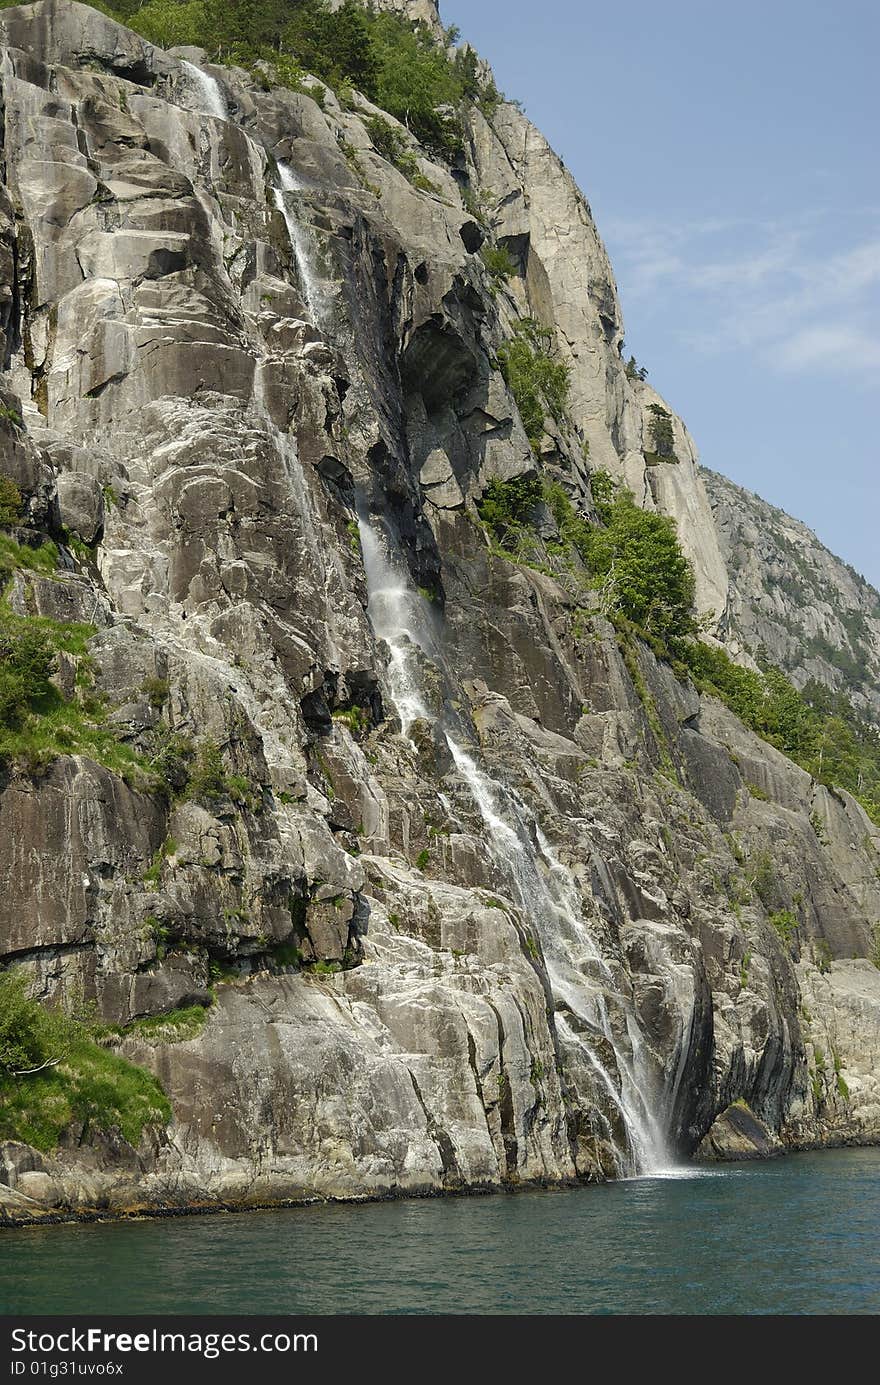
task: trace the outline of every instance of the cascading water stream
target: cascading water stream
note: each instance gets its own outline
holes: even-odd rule
[[[493,862],[509,886],[513,900],[530,920],[539,936],[556,1008],[556,1027],[564,1042],[578,1050],[618,1113],[626,1131],[629,1150],[617,1153],[619,1175],[633,1175],[667,1166],[672,1159],[645,1095],[647,1080],[640,1054],[643,1043],[638,1026],[614,988],[611,969],[597,948],[583,919],[579,893],[573,877],[557,857],[525,803],[506,785],[488,776],[445,726],[441,727],[453,759],[486,828],[486,842]],[[388,673],[391,694],[406,735],[416,718],[434,719],[421,688],[420,654],[442,669],[443,659],[423,600],[414,590],[408,571],[385,528],[381,536],[362,514],[359,529],[368,587],[368,612],[376,635],[385,641],[390,653]],[[632,1058],[615,1035],[605,995],[624,1009]],[[588,1039],[593,1032],[614,1052],[617,1082]]]
[[[279,162],[278,167],[281,186],[274,189],[275,202],[284,219],[293,251],[305,304],[315,325],[319,325],[323,315],[323,304],[321,290],[311,263],[308,247],[299,222],[290,206],[290,194],[302,192],[303,186],[289,165]]]
[[[192,85],[198,93],[199,101],[198,109],[204,114],[223,120],[228,120],[228,107],[218,82],[191,62],[182,59],[181,63]]]
[[[383,549],[383,541],[364,516],[359,514],[358,527],[368,589],[368,614],[376,636],[387,643],[390,655],[388,674],[392,698],[406,736],[416,718],[429,718],[430,714],[422,695],[414,650],[418,648],[432,656],[425,621],[419,609],[421,598],[414,592],[401,564],[393,565],[390,557]]]

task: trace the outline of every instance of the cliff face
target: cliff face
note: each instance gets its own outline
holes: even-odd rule
[[[749,589],[729,558],[751,514],[710,476],[717,526],[690,436],[670,409],[671,448],[659,453],[652,422],[667,406],[619,360],[622,323],[612,273],[585,201],[544,140],[512,105],[472,117],[468,153],[453,171],[427,159],[401,126],[420,187],[373,148],[368,102],[268,89],[244,73],[161,52],[84,5],[45,0],[1,13],[4,190],[0,202],[6,336],[2,463],[28,504],[16,536],[27,547],[52,534],[61,552],[57,571],[14,564],[6,599],[15,614],[84,628],[82,649],[59,653],[56,681],[74,706],[97,700],[129,768],[75,737],[36,764],[10,760],[0,782],[0,959],[23,970],[42,999],[83,997],[122,1032],[117,1048],[158,1075],[174,1106],[170,1126],[147,1128],[138,1147],[76,1127],[52,1153],[9,1140],[2,1148],[0,1192],[12,1210],[376,1194],[615,1174],[724,1145],[724,1109],[744,1099],[776,1140],[796,1144],[880,1136],[880,974],[871,961],[880,906],[876,830],[853,798],[824,788],[634,641],[622,650],[610,625],[550,571],[509,561],[489,543],[475,506],[491,482],[532,474],[537,463],[496,354],[524,316],[544,324],[572,372],[567,419],[545,421],[539,467],[589,513],[589,472],[598,466],[627,481],[642,505],[672,514],[697,575],[697,607],[748,635]],[[197,1003],[210,1004],[202,1032],[167,1043],[133,1022]],[[516,269],[499,283],[477,253],[489,229]],[[461,197],[466,183],[488,200],[481,222]]]
[[[730,598],[724,625],[727,640],[752,654],[764,648],[772,664],[785,670],[799,688],[812,679],[844,694],[863,717],[875,724],[880,718],[880,594],[853,569],[829,552],[803,523],[711,471],[702,472],[730,580]]]

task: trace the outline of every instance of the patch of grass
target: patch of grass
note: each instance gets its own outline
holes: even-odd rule
[[[371,725],[371,718],[368,710],[360,706],[354,705],[348,708],[336,708],[332,713],[333,720],[345,724],[353,736],[358,739],[367,734]]]
[[[5,534],[0,534],[0,586],[17,569],[25,569],[49,576],[57,570],[59,559],[58,548],[52,540],[46,540],[37,547],[21,544]]]
[[[761,801],[769,801],[769,795],[759,786],[752,783],[746,783],[745,787],[751,797]]]
[[[89,695],[78,700],[67,700],[50,681],[57,652],[62,651],[83,660],[76,676],[80,689],[90,676],[84,653],[95,627],[81,623],[63,623],[44,617],[18,617],[5,606],[0,606],[0,761],[16,763],[35,774],[61,755],[80,754],[99,762],[137,787],[156,787],[156,780],[141,757],[117,738],[115,731],[105,724],[106,710],[101,701]]]
[[[429,848],[423,848],[418,854],[415,861],[415,865],[417,869],[423,872],[427,869],[431,858]]]
[[[209,1008],[201,1005],[194,1005],[162,1014],[148,1017],[135,1021],[126,1027],[122,1032],[142,1039],[149,1044],[179,1043],[197,1037],[203,1030],[209,1015]]]
[[[150,1074],[95,1042],[87,1025],[56,1010],[47,1009],[27,996],[25,978],[13,972],[0,975],[0,1138],[23,1141],[44,1152],[56,1148],[65,1134],[73,1125],[81,1125],[80,1143],[86,1143],[93,1134],[119,1132],[132,1146],[137,1146],[146,1125],[167,1124],[172,1114],[170,1104],[158,1081]]]
[[[320,960],[315,962],[305,964],[303,969],[312,974],[323,975],[334,975],[343,970],[342,963],[335,961]]]

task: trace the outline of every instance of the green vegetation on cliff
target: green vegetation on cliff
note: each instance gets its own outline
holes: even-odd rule
[[[550,346],[552,334],[532,318],[524,318],[517,323],[512,337],[499,349],[498,360],[504,378],[515,399],[525,430],[534,451],[538,451],[544,431],[545,418],[549,415],[559,424],[566,418],[569,386],[569,367],[557,359]],[[490,274],[493,265],[489,262]]]
[[[762,661],[758,671],[736,665],[722,649],[699,642],[690,642],[679,652],[698,690],[716,695],[751,729],[828,787],[840,786],[856,797],[874,821],[880,823],[880,734],[856,715],[846,697],[812,681],[800,692],[781,671]]]
[[[406,125],[426,149],[439,156],[453,159],[463,147],[463,110],[472,103],[490,111],[500,98],[494,84],[482,76],[475,54],[469,48],[450,53],[425,26],[394,14],[376,12],[350,0],[331,12],[325,0],[146,0],[118,0],[101,8],[158,46],[195,45],[205,48],[211,60],[252,68],[263,63],[277,83],[299,89],[305,74],[312,74],[339,91],[351,86]],[[453,42],[457,34],[448,30],[447,38]]]
[[[61,755],[83,754],[143,787],[155,787],[157,780],[134,750],[122,742],[107,721],[107,707],[88,690],[92,678],[85,643],[96,630],[88,624],[56,621],[46,617],[19,617],[0,597],[0,765],[15,761],[34,773]],[[52,681],[61,654],[76,660],[75,696],[67,698]]]
[[[718,697],[753,731],[827,786],[848,789],[876,822],[880,822],[880,734],[856,715],[847,699],[812,681],[800,692],[783,673],[764,660],[756,671],[734,663],[723,649],[695,638],[700,627],[694,611],[694,577],[671,518],[640,509],[628,489],[617,486],[607,474],[596,471],[590,481],[599,524],[591,524],[577,512],[563,487],[533,474],[508,481],[491,480],[477,509],[500,554],[559,578],[576,597],[581,592],[586,609],[601,609],[627,641],[634,636],[647,640],[656,655],[672,663],[681,676],[690,676],[698,690]],[[559,536],[555,541],[540,538],[538,532],[542,509],[551,513]]]
[[[624,621],[639,634],[658,645],[661,654],[694,631],[694,579],[690,565],[680,549],[673,519],[640,509],[627,489],[614,487],[602,473],[595,474],[594,499],[601,523],[595,526],[578,514],[561,484],[529,476],[490,483],[478,507],[480,516],[503,552],[559,576],[561,570],[576,586],[613,621]],[[551,512],[559,540],[539,540],[535,528],[541,504]]]
[[[21,1140],[43,1151],[54,1149],[71,1126],[79,1126],[79,1143],[87,1142],[93,1135],[118,1133],[136,1147],[147,1125],[167,1124],[171,1117],[171,1105],[156,1078],[95,1042],[90,1024],[43,1005],[28,996],[24,976],[14,972],[0,974],[0,1139]]]

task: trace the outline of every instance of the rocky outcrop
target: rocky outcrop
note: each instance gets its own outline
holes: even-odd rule
[[[420,187],[372,147],[368,102],[264,88],[246,73],[160,52],[85,5],[44,0],[0,13],[4,115],[0,236],[13,287],[3,302],[7,348],[0,470],[17,481],[26,505],[18,538],[59,545],[58,570],[16,569],[7,597],[15,613],[83,627],[86,652],[60,655],[57,675],[69,700],[99,699],[127,759],[125,773],[75,742],[49,765],[9,763],[0,782],[0,953],[48,1001],[81,996],[120,1031],[119,1051],[158,1074],[174,1108],[169,1127],[147,1129],[138,1148],[75,1131],[52,1153],[5,1143],[0,1194],[14,1217],[55,1210],[347,1197],[600,1177],[637,1163],[645,1130],[668,1159],[689,1156],[737,1100],[784,1146],[879,1137],[880,972],[871,963],[880,908],[876,829],[851,797],[824,789],[637,642],[627,642],[558,575],[509,561],[490,546],[475,509],[490,482],[543,470],[589,515],[591,469],[626,478],[643,504],[674,515],[698,576],[698,606],[719,619],[737,597],[685,425],[619,359],[622,325],[613,277],[586,203],[545,142],[513,106],[473,115],[468,158],[452,171],[415,150]],[[496,353],[521,316],[544,323],[571,369],[571,417],[547,420],[536,461]],[[147,1035],[138,1020],[210,1001],[205,1028],[176,1042]],[[507,246],[520,272],[496,284],[477,251],[484,234]],[[460,195],[464,184],[497,196],[482,229]],[[378,584],[366,561],[370,534],[384,536],[388,571]],[[657,445],[656,409],[668,414],[671,444]]]

